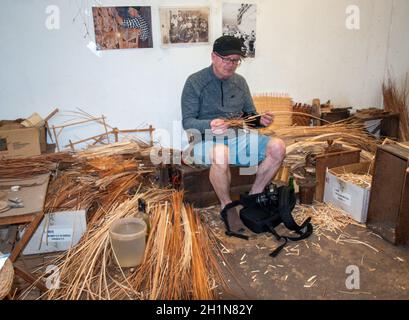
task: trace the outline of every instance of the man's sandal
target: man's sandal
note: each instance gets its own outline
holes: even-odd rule
[[[226,228],[225,234],[231,237],[236,237],[242,239],[248,240],[249,236],[244,233],[246,229],[241,220],[237,208],[237,206],[241,204],[239,201],[234,201],[224,207],[220,214]]]

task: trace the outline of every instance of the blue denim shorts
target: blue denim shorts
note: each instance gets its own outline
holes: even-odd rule
[[[229,147],[229,164],[241,167],[256,166],[265,159],[267,145],[270,140],[270,137],[258,134],[257,131],[252,131],[248,132],[241,132],[233,137],[213,136],[213,140],[206,140],[196,143],[193,150],[194,164],[210,166],[211,165],[210,152],[215,144],[223,144]]]

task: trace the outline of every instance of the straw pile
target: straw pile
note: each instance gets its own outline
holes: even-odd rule
[[[346,182],[348,182],[366,189],[370,189],[371,187],[372,179],[372,175],[366,174],[365,175],[361,174],[347,173],[343,173],[345,174],[338,174],[337,177]]]
[[[212,283],[224,284],[221,275],[213,250],[211,238],[192,208],[184,205],[182,193],[169,190],[151,189],[143,193],[137,193],[133,198],[113,207],[100,222],[90,225],[87,232],[78,245],[67,253],[59,258],[61,288],[52,290],[47,293],[46,299],[215,299]],[[115,256],[111,248],[109,236],[109,228],[115,220],[124,217],[135,216],[138,199],[144,199],[147,203],[147,212],[149,216],[150,232],[143,263],[134,270],[123,271],[117,264]]]
[[[343,229],[347,226],[351,224],[359,226],[363,226],[354,220],[342,210],[329,204],[319,203],[314,203],[314,206],[304,206],[302,205],[296,206],[293,212],[293,216],[297,223],[301,223],[310,216],[311,220],[314,226],[314,233],[318,236],[324,235],[328,232],[339,234],[339,233],[343,233]]]
[[[61,153],[46,154],[38,156],[29,157],[27,158],[10,159],[0,160],[0,179],[18,179],[29,178],[36,175],[44,174],[56,169],[59,164],[63,163],[67,165],[73,164],[72,156],[68,153],[61,152]]]
[[[289,167],[293,170],[297,168],[305,165],[307,156],[320,154],[325,152],[325,150],[328,146],[328,141],[341,144],[345,148],[361,148],[361,161],[372,161],[374,158],[374,154],[379,143],[376,139],[367,134],[363,129],[362,125],[356,124],[339,123],[337,124],[331,124],[318,127],[299,127],[281,128],[274,131],[269,131],[261,130],[264,134],[276,136],[284,140],[287,144],[286,153],[287,155],[284,161],[284,165]]]
[[[301,143],[304,141],[326,141],[330,140],[358,147],[364,150],[374,152],[378,143],[377,140],[365,132],[362,124],[346,124],[340,123],[338,124],[332,124],[316,127],[297,127],[281,128],[274,131],[262,130],[262,133],[279,137],[287,141],[295,140]]]
[[[193,208],[183,204],[183,193],[167,189],[152,188],[152,174],[155,170],[149,159],[150,148],[143,144],[134,142],[129,142],[92,148],[72,155],[70,165],[61,170],[55,171],[54,177],[49,186],[45,207],[47,211],[87,209],[87,230],[77,245],[58,257],[53,263],[58,266],[60,274],[60,289],[52,289],[43,296],[48,299],[215,299],[215,284],[225,286],[216,257],[218,245],[212,233],[208,232],[200,220],[200,215],[194,213]],[[110,227],[115,220],[123,217],[138,216],[138,199],[144,199],[147,205],[145,218],[149,225],[150,234],[143,263],[139,267],[132,269],[121,269],[111,248],[109,234]]]
[[[280,128],[288,128],[291,126],[290,124],[286,125],[275,126],[276,121],[277,117],[287,115],[293,116],[304,117],[310,119],[314,119],[326,121],[312,115],[301,112],[291,111],[267,111],[271,114],[272,113],[274,117],[274,123],[265,129],[261,129],[261,132],[264,133],[270,132],[271,134],[275,129]],[[264,115],[266,113],[261,113],[253,116],[243,117],[234,117],[227,119],[223,119],[225,123],[231,128],[238,128],[253,127],[255,119]]]
[[[99,157],[103,156],[120,155],[127,155],[131,154],[135,157],[147,157],[149,154],[151,146],[141,141],[127,141],[123,142],[120,142],[107,145],[95,146],[89,147],[89,148],[77,153],[76,156],[80,159],[86,159]]]
[[[359,240],[357,237],[353,237],[344,230],[348,225],[353,225],[365,228],[365,225],[358,223],[345,213],[344,211],[329,204],[318,204],[316,203],[312,206],[296,206],[293,212],[294,219],[299,223],[300,223],[310,216],[314,229],[314,234],[317,234],[318,240],[322,236],[341,245],[345,243],[352,244],[363,245],[378,253],[380,251],[367,242]],[[337,235],[334,238],[331,233]]]
[[[365,131],[365,125],[359,120],[352,118],[342,121],[321,126],[291,126],[275,128],[270,127],[260,129],[259,133],[280,138],[284,140],[287,146],[286,151],[286,157],[283,165],[289,167],[293,170],[297,168],[305,166],[307,156],[312,154],[315,155],[323,153],[328,146],[328,142],[341,144],[345,148],[357,148],[361,149],[361,161],[372,161],[377,147],[380,143],[379,141]],[[239,118],[226,120],[230,127],[237,127],[242,128],[247,124],[252,122],[256,116],[252,116],[244,119]],[[304,116],[308,116],[314,119],[319,119],[313,116],[295,112],[290,112],[292,115],[301,114]],[[281,113],[272,111],[275,114]]]
[[[103,217],[106,211],[110,209],[114,204],[122,202],[132,197],[132,190],[134,191],[142,184],[150,186],[152,174],[155,170],[148,157],[142,157],[141,148],[137,142],[128,142],[98,147],[83,151],[75,155],[76,163],[67,170],[60,172],[56,178],[51,181],[46,200],[45,208],[46,212],[53,212],[59,210],[69,210],[88,209],[88,220],[92,222],[97,221]],[[142,153],[148,153],[148,147]]]
[[[400,141],[409,141],[409,115],[408,96],[408,81],[407,74],[404,83],[401,90],[398,89],[394,81],[389,77],[386,83],[383,84],[382,89],[383,93],[384,107],[386,111],[390,111],[395,113],[399,113],[400,118],[399,131],[399,137]]]

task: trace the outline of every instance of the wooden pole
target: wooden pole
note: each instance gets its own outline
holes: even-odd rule
[[[37,287],[40,291],[45,292],[48,290],[44,284],[37,279],[31,274],[27,272],[19,267],[13,264],[15,273],[17,275],[29,283],[32,284]]]
[[[102,114],[102,119],[106,134],[108,145],[110,142],[109,135],[106,124],[105,119],[105,118]]]
[[[52,127],[55,139],[55,141],[58,152],[60,152],[59,143],[58,145],[58,140],[56,132],[55,128],[56,129],[54,125]]]
[[[115,137],[115,142],[118,142],[118,129],[116,128],[114,128],[113,131],[112,131]]]
[[[44,120],[46,122],[50,120],[52,116],[53,117],[58,111],[59,113],[59,109],[57,108],[53,110]]]
[[[70,146],[71,143],[73,145],[77,145],[77,144],[85,142],[89,140],[92,140],[100,138],[107,135],[105,134],[107,133],[104,133],[91,137],[77,141],[73,142],[72,143],[71,141],[69,145],[64,146],[66,147]],[[112,133],[111,131],[110,133]]]
[[[60,126],[55,126],[55,128],[63,128],[76,125],[85,123],[89,122],[94,121],[98,122],[98,120],[103,120],[100,118],[94,118],[96,119],[91,119],[75,122],[67,124],[59,125]]]
[[[152,125],[149,126],[150,138],[150,146],[153,146],[153,133],[154,129],[153,129]]]

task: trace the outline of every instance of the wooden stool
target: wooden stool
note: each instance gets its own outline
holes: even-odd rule
[[[13,266],[10,260],[8,259],[7,259],[3,267],[0,271],[0,300],[7,296],[11,289],[14,277],[14,271]]]
[[[181,189],[185,190],[185,200],[199,208],[208,207],[219,203],[219,201],[210,182],[209,177],[210,168],[206,167],[190,167],[182,165],[183,166],[174,166],[172,169],[170,180],[172,186],[177,189]],[[231,166],[231,182],[230,189],[232,200],[238,199],[239,195],[250,190],[256,178],[255,170],[243,174],[239,169],[249,170],[249,168],[242,168]]]

